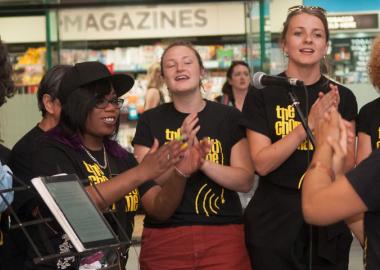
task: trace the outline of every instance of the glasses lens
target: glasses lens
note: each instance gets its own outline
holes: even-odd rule
[[[125,99],[118,98],[120,99],[117,99],[118,108],[121,108],[123,104],[124,100]]]
[[[107,108],[108,102],[109,101],[103,98],[98,98],[100,99],[96,99],[95,107],[100,109],[104,109],[106,106]]]
[[[123,99],[118,98],[114,98],[108,101],[108,102],[112,104],[112,105],[118,107],[116,108],[121,108],[124,101]]]
[[[109,100],[104,98],[98,98],[100,99],[96,99],[95,107],[101,109],[102,109],[106,108],[108,104],[112,104],[114,106],[118,108],[121,108],[123,104],[124,100],[119,98],[114,98]]]

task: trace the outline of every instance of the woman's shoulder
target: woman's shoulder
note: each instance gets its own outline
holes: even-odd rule
[[[369,102],[364,105],[363,106],[360,110],[361,112],[368,111],[379,111],[380,109],[380,97],[377,98]]]
[[[172,102],[167,102],[169,103],[164,103],[157,106],[153,108],[147,110],[143,112],[140,119],[147,119],[161,117],[161,116],[169,113],[173,113],[175,110]]]
[[[232,113],[239,114],[241,113],[236,107],[223,104],[215,101],[209,100],[207,100],[207,105],[210,109],[212,111],[215,113],[218,113],[223,114],[223,113],[227,114]]]
[[[329,84],[331,83],[337,86],[340,92],[345,93],[349,93],[353,95],[353,94],[352,90],[331,78],[327,77],[324,74],[323,76],[324,80],[325,80],[324,84]]]

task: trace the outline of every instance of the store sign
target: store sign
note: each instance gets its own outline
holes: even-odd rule
[[[0,17],[0,37],[4,42],[9,43],[44,42],[46,41],[46,35],[45,16],[16,16],[14,17]]]
[[[241,1],[237,3],[224,3],[180,5],[142,6],[127,6],[104,8],[62,10],[59,15],[60,25],[60,34],[61,40],[84,40],[127,39],[195,36],[221,35],[244,34],[245,29],[244,5]]]
[[[376,29],[379,27],[378,20],[378,15],[377,13],[375,14],[367,14],[345,15],[337,15],[331,16],[331,15],[327,17],[330,31],[331,30],[335,30],[356,29]]]

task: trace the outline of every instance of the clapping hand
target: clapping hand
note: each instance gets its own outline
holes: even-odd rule
[[[325,94],[321,92],[320,91],[319,96],[318,98],[312,106],[310,112],[308,116],[309,126],[313,131],[314,129],[318,123],[319,119],[323,118],[325,113],[333,108],[338,108],[338,107],[340,100],[339,92],[337,86],[333,84],[330,84],[330,90],[329,92]]]
[[[181,134],[183,141],[182,149],[186,150],[185,151],[183,157],[175,165],[177,170],[178,170],[184,175],[190,175],[200,169],[203,164],[207,154],[210,150],[211,145],[208,139],[206,138],[199,141],[196,136],[200,128],[198,124],[199,120],[197,114],[193,113],[187,116],[183,122],[181,126]]]
[[[159,147],[159,143],[157,139],[154,139],[154,143],[149,151],[145,156],[139,165],[140,172],[142,173],[144,179],[155,179],[168,170],[174,166],[179,160],[183,158],[186,149],[181,148],[182,142],[174,140]]]
[[[324,144],[328,144],[331,148],[333,152],[332,166],[335,173],[338,174],[344,172],[344,166],[347,155],[348,149],[348,145],[354,140],[355,136],[352,132],[350,127],[351,123],[343,119],[339,113],[334,107],[330,111],[326,112],[323,118],[319,122],[318,126],[315,131],[317,143],[319,146]]]

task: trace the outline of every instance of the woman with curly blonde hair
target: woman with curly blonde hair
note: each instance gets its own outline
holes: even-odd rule
[[[161,71],[160,64],[158,63],[154,63],[148,68],[147,75],[148,84],[147,85],[147,89],[145,99],[144,111],[155,107],[165,102],[164,97],[164,93],[163,95],[162,89],[164,85],[163,79],[161,77]]]
[[[359,164],[363,160],[369,156],[371,152],[375,149],[380,148],[380,135],[379,131],[380,125],[380,117],[375,117],[380,114],[380,97],[363,106],[359,112],[358,125],[358,141],[356,163]],[[369,75],[371,82],[376,89],[380,92],[380,36],[373,41],[373,46],[368,66],[369,70]]]

